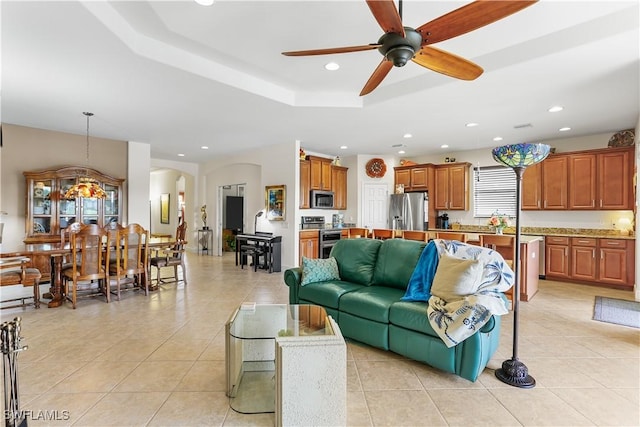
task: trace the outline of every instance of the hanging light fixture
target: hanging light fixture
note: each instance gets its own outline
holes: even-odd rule
[[[89,174],[85,172],[85,176],[79,178],[77,183],[67,190],[64,196],[65,199],[88,198],[99,198],[101,199],[106,197],[106,192],[95,180],[87,176]],[[87,119],[86,146],[86,158],[87,168],[89,165],[89,120],[94,114],[90,112],[83,112]]]
[[[514,270],[515,282],[513,294],[513,336],[512,357],[502,363],[502,367],[495,371],[495,376],[501,381],[512,386],[522,388],[531,388],[535,386],[535,379],[528,372],[527,366],[518,359],[518,315],[520,295],[520,247],[521,227],[520,223],[521,209],[521,199],[522,175],[527,167],[543,161],[548,155],[550,151],[550,145],[536,143],[519,143],[494,148],[492,152],[493,158],[499,163],[514,170],[516,177],[516,222]]]

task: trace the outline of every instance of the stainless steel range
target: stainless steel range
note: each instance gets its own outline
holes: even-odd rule
[[[301,229],[307,230],[314,229],[319,229],[319,258],[328,258],[333,247],[341,238],[342,229],[338,228],[325,228],[325,218],[322,216],[303,216],[301,219]]]

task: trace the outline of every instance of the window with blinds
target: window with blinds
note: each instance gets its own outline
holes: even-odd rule
[[[515,172],[510,168],[502,166],[492,166],[490,167],[478,167],[474,169],[474,217],[490,217],[495,211],[513,217],[516,215],[516,179]]]

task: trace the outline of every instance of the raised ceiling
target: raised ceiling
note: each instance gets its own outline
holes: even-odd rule
[[[152,158],[202,162],[217,156],[298,139],[306,150],[334,155],[367,154],[386,155],[398,152],[392,145],[405,144],[406,157],[442,152],[441,144],[449,144],[449,151],[496,146],[493,138],[500,135],[505,143],[545,140],[617,131],[634,127],[638,121],[640,89],[639,1],[542,1],[496,23],[435,46],[471,60],[484,68],[484,74],[475,81],[460,81],[434,73],[415,64],[393,69],[377,90],[362,98],[358,94],[381,58],[377,51],[310,57],[284,57],[282,51],[367,44],[377,41],[382,32],[364,1],[218,1],[207,8],[190,1],[1,2],[2,34],[2,122],[83,135],[87,126],[82,111],[92,111],[91,132],[94,136],[150,143]],[[414,28],[469,2],[405,0],[403,23]],[[340,70],[329,73],[322,66],[331,60],[340,64]],[[563,105],[563,112],[552,114],[546,111],[552,105]],[[570,126],[572,131],[560,134],[559,127]],[[476,128],[465,128],[468,122],[480,123]],[[401,137],[407,132],[414,136],[408,140]]]

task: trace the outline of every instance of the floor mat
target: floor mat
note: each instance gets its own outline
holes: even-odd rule
[[[599,321],[640,328],[640,302],[618,299],[596,296],[595,299],[593,319]]]

